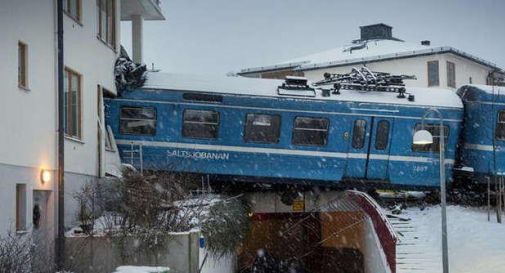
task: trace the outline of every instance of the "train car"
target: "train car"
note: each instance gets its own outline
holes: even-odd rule
[[[430,107],[435,107],[443,113],[446,136],[446,156],[447,180],[451,181],[452,171],[463,113],[463,104],[454,91],[435,88],[409,88],[403,91],[409,94],[408,98],[397,93],[346,89],[331,92],[323,86],[313,88],[302,79],[289,78],[296,85],[291,87],[286,81],[232,77],[215,77],[156,73],[150,72],[143,88],[122,92],[119,97],[106,99],[106,120],[112,129],[123,161],[138,168],[207,174],[217,179],[256,182],[323,183],[330,185],[338,185],[344,182],[359,182],[366,185],[399,188],[439,187],[438,130],[439,119],[429,116],[423,121],[423,115]],[[415,131],[423,128],[434,132],[434,144],[421,146],[413,145],[412,138]],[[303,83],[297,87],[297,80]]]
[[[464,123],[458,160],[459,165],[458,172],[462,178],[469,178],[478,183],[485,183],[491,178],[505,176],[505,87],[501,87],[482,85],[467,85],[462,87],[458,90],[458,94],[463,100],[465,112],[464,117]]]

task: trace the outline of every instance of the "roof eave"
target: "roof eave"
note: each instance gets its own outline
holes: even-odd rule
[[[400,59],[439,54],[451,53],[470,60],[485,66],[499,71],[503,71],[503,69],[499,67],[495,64],[467,53],[451,47],[437,47],[435,48],[431,48],[427,50],[421,50],[404,52],[394,53],[383,55],[378,55],[365,58],[347,59],[339,61],[323,62],[325,63],[308,64],[302,65],[294,69],[296,71],[306,71],[319,69],[324,68],[337,67],[350,65],[364,63],[376,62],[388,60]]]
[[[309,61],[302,61],[298,62],[294,62],[282,64],[267,66],[259,67],[247,68],[243,69],[239,72],[236,73],[239,75],[262,72],[274,71],[290,69],[291,68],[300,67],[301,65],[309,63]]]

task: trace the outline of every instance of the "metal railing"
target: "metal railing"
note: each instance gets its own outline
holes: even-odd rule
[[[130,160],[130,164],[133,166],[137,165],[136,163],[138,162],[138,166],[140,170],[140,173],[143,173],[143,147],[142,143],[138,144],[133,143],[135,142],[130,142],[130,149],[128,150],[124,150],[125,154],[129,155]]]

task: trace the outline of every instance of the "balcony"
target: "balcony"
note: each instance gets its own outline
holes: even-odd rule
[[[121,21],[132,21],[132,16],[139,15],[141,16],[143,20],[166,20],[161,11],[160,4],[160,0],[121,0]]]

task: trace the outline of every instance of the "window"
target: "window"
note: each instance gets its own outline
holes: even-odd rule
[[[112,47],[115,48],[116,44],[116,5],[115,0],[97,0],[97,7],[98,15],[97,13],[98,23],[98,38]]]
[[[112,141],[113,135],[111,127],[107,125],[105,132],[105,149],[109,151],[115,151],[113,146],[112,145]]]
[[[498,117],[496,129],[496,139],[501,140],[505,140],[505,109],[504,111],[500,111],[498,114]]]
[[[218,137],[219,125],[219,113],[215,111],[203,110],[196,110],[188,109],[184,111],[183,118],[183,136],[192,138],[215,139]]]
[[[366,130],[367,122],[364,120],[356,120],[354,123],[353,132],[352,147],[355,149],[360,149],[364,147],[365,138],[366,134]]]
[[[455,64],[451,62],[447,62],[447,86],[450,87],[456,88],[455,69]]]
[[[16,184],[16,230],[18,231],[22,231],[26,230],[26,214],[27,210],[26,205],[26,184]]]
[[[79,22],[80,22],[81,16],[81,0],[63,0],[63,9],[66,14],[73,19]]]
[[[329,125],[329,120],[324,118],[298,117],[294,121],[293,138],[292,143],[296,145],[303,145],[322,146],[326,145],[327,141]]]
[[[18,86],[22,88],[28,88],[27,71],[27,45],[21,42],[18,42]]]
[[[389,138],[390,122],[386,120],[382,120],[378,122],[376,131],[375,148],[377,150],[385,150],[387,147]]]
[[[430,61],[427,63],[428,69],[428,86],[439,86],[439,62],[437,61]]]
[[[473,82],[473,81],[472,77],[469,77],[469,84],[472,84]]]
[[[279,141],[280,131],[280,115],[254,114],[247,114],[246,118],[246,122],[244,140],[247,142],[277,143]]]
[[[66,67],[64,75],[64,94],[65,128],[65,132],[67,136],[78,138],[80,139],[81,135],[81,76],[75,72],[67,68]]]
[[[440,125],[429,124],[425,124],[424,129],[428,131],[432,134],[433,138],[433,143],[431,144],[421,145],[417,145],[413,144],[411,149],[415,152],[439,152],[440,150]],[[449,133],[449,127],[444,125],[444,136],[446,146],[447,148],[447,141]],[[415,129],[416,132],[423,129],[423,128],[422,124],[416,124]]]
[[[155,135],[156,131],[156,110],[152,107],[122,107],[120,114],[120,134],[146,135]]]

